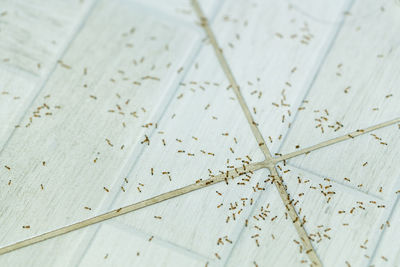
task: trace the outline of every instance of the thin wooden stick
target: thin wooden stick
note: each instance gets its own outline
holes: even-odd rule
[[[109,219],[114,218],[133,211],[162,202],[175,197],[203,188],[219,183],[228,179],[232,179],[241,175],[264,168],[265,168],[265,162],[258,162],[247,165],[226,171],[226,172],[215,176],[209,179],[199,181],[199,182],[168,192],[156,196],[121,208],[116,209],[111,211],[85,220],[48,232],[22,241],[0,248],[0,255],[37,243],[83,228]]]
[[[274,164],[283,160],[295,157],[299,155],[308,153],[314,150],[346,140],[377,129],[382,128],[400,122],[399,118],[383,123],[339,137],[329,140],[307,148],[303,149],[275,158],[274,159],[266,145],[262,135],[253,119],[230,69],[216,41],[215,37],[208,24],[197,2],[193,0],[193,5],[201,20],[202,25],[206,31],[214,48],[220,63],[224,71],[230,82],[253,133],[260,147],[267,159],[264,161],[250,164],[227,172],[205,180],[168,192],[158,195],[149,199],[120,208],[111,211],[46,233],[0,248],[0,255],[53,238],[109,219],[114,218],[133,211],[165,201],[172,198],[224,181],[228,178],[232,179],[246,173],[268,167],[273,177],[273,181],[280,195],[300,237],[306,249],[306,252],[314,265],[321,266],[322,265],[310,241],[301,221],[294,208],[290,203],[288,194],[283,184],[283,180],[278,174],[275,168]]]
[[[340,142],[350,139],[352,139],[363,134],[379,129],[385,127],[395,124],[400,122],[400,118],[398,118],[382,123],[363,129],[354,131],[354,132],[345,135],[332,139],[328,140],[312,146],[280,156],[273,159],[274,163],[278,163],[278,162],[292,158],[303,154],[307,154],[314,150],[334,144]]]
[[[226,60],[217,42],[214,34],[208,23],[208,21],[196,0],[192,0],[194,8],[201,22],[201,25],[205,31],[212,45],[223,70],[225,73],[236,95],[238,101],[250,126],[254,136],[258,143],[266,159],[266,165],[274,179],[274,185],[276,186],[282,200],[286,207],[300,238],[301,239],[306,250],[307,254],[314,266],[323,266],[315,251],[294,207],[289,200],[290,199],[284,186],[282,178],[278,175],[273,162],[273,158],[267,146],[261,133],[253,119],[250,111],[241,93],[238,85]]]
[[[192,3],[197,14],[200,20],[201,25],[204,29],[214,49],[219,62],[232,87],[235,94],[243,112],[249,124],[253,134],[258,144],[268,159],[272,160],[272,156],[269,156],[268,149],[266,143],[253,118],[250,111],[247,106],[241,93],[239,87],[225,58],[220,47],[217,42],[215,36],[213,32],[209,26],[208,21],[196,0],[192,0]]]
[[[293,205],[290,197],[285,188],[284,183],[282,177],[278,175],[278,174],[276,169],[274,165],[273,167],[267,167],[270,171],[274,185],[275,185],[281,197],[287,211],[289,215],[302,242],[305,247],[305,251],[311,261],[313,266],[322,266],[322,264],[316,253],[308,236],[303,226],[304,222],[300,218],[297,213]]]

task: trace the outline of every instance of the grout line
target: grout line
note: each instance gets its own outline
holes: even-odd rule
[[[300,104],[307,98],[311,91],[315,83],[317,78],[321,71],[322,67],[328,56],[334,45],[338,35],[344,25],[345,19],[343,19],[337,27],[336,31],[333,35],[331,40],[327,48],[325,53],[321,58],[318,69],[317,70],[311,80],[302,100],[301,102],[300,100]],[[292,127],[288,129],[277,151],[281,151],[282,148],[284,144],[285,144],[290,133],[293,128],[293,125],[297,118],[300,110],[296,110],[296,112],[292,121]],[[352,0],[346,8],[343,9],[347,11],[351,9],[354,4],[356,0]]]
[[[378,239],[375,244],[374,248],[371,255],[367,266],[372,266],[373,260],[375,259],[380,243],[381,245],[382,240],[384,237],[386,230],[387,227],[384,227],[384,228],[379,235]],[[387,214],[385,221],[390,221],[396,208],[400,208],[398,207],[398,203],[400,203],[400,196],[396,196],[392,202],[390,206],[390,210]],[[398,179],[398,181],[396,184],[395,189],[396,187],[397,189],[400,184],[400,179]]]
[[[293,9],[297,12],[303,16],[311,19],[315,21],[316,22],[327,25],[333,24],[337,24],[341,23],[342,20],[339,19],[339,20],[330,21],[316,17],[304,10],[301,7],[297,6],[296,1],[288,0],[287,0],[288,4],[292,5]],[[343,16],[339,16],[342,18],[345,17],[341,14],[343,13],[339,13]]]
[[[331,182],[337,185],[343,189],[342,193],[348,193],[353,196],[357,195],[369,201],[372,197],[380,201],[381,203],[386,205],[386,212],[381,216],[377,218],[378,222],[383,217],[385,217],[385,220],[382,220],[383,225],[387,221],[389,221],[393,214],[396,208],[396,204],[400,202],[400,197],[395,196],[393,201],[388,201],[378,197],[378,196],[371,195],[348,186],[340,183],[332,179]],[[378,247],[383,237],[387,227],[385,227],[382,231],[372,232],[371,230],[371,235],[375,237],[378,233],[378,237],[374,244],[374,248],[372,254],[369,259],[366,267],[373,267],[372,262],[378,249]],[[323,182],[322,176],[304,168],[298,167],[289,163],[285,166],[289,166],[298,170],[306,172],[311,175],[316,177],[308,177],[308,179],[312,181],[319,180]],[[400,179],[395,187],[396,189],[400,183]],[[373,242],[376,238],[372,238]],[[392,193],[394,193],[394,189]],[[363,260],[366,261],[368,260]]]
[[[193,46],[195,47],[190,54],[192,55],[188,57],[187,63],[184,64],[183,74],[178,77],[180,78],[172,82],[171,88],[175,87],[175,89],[172,93],[169,99],[167,99],[165,104],[161,104],[158,106],[164,106],[163,110],[155,113],[154,117],[158,118],[154,121],[161,122],[166,114],[166,113],[178,91],[181,83],[187,76],[190,70],[191,66],[193,66],[201,51],[204,46],[204,41],[203,43],[200,39],[197,46]],[[107,210],[111,209],[112,205],[115,201],[121,192],[118,192],[111,202],[107,207]],[[131,164],[132,165],[125,176],[129,176],[133,170],[136,165],[137,161],[136,161]],[[138,161],[143,152],[144,148],[143,146],[137,154],[137,159]],[[150,139],[157,130],[153,128],[148,135]],[[135,5],[138,4],[136,0],[132,0]],[[122,186],[124,183],[123,181],[120,185]],[[113,186],[114,187],[117,182],[117,180]],[[197,33],[201,31],[196,30]],[[150,7],[145,7],[148,8]]]
[[[157,112],[160,114],[156,114],[152,117],[157,117],[156,121],[158,122],[163,119],[167,110],[170,106],[179,89],[180,83],[186,78],[191,66],[193,65],[201,50],[204,46],[204,41],[203,43],[200,39],[197,46],[193,51],[191,56],[187,61],[188,63],[184,64],[185,66],[183,73],[180,77],[181,78],[176,80],[171,87],[175,87],[175,89],[172,93],[170,98],[166,101],[165,105],[161,104],[158,106],[164,106],[162,112]],[[144,147],[141,147],[137,153],[133,152],[132,158],[136,158],[136,161],[126,165],[131,166],[127,172],[127,174],[122,176],[130,176],[140,158],[144,151]],[[85,249],[79,251],[80,255],[79,260],[75,261],[77,262],[76,266],[79,266],[86,252],[90,247],[100,227],[99,225],[92,235],[90,239],[85,248]],[[110,210],[117,199],[121,192],[117,191],[112,199],[108,204],[104,203],[100,209],[104,211]],[[147,11],[151,10],[152,8],[141,4],[134,0],[132,2],[132,3],[139,6]],[[153,129],[149,135],[149,139],[154,135],[155,129]],[[158,10],[163,16],[163,19],[166,15],[169,19],[169,16]],[[114,188],[118,182],[117,178],[113,185]],[[195,31],[201,33],[196,26]],[[216,15],[217,11],[215,11],[212,18]],[[220,8],[218,7],[213,7],[216,9]],[[107,205],[107,209],[103,206]],[[123,182],[119,185],[122,186]]]
[[[7,63],[0,63],[0,70],[2,70],[14,73],[24,77],[24,78],[29,79],[40,79],[41,75],[38,74],[24,69],[18,66],[11,63],[5,64]]]
[[[373,266],[372,263],[376,256],[376,254],[382,241],[382,240],[384,237],[386,230],[387,227],[384,227],[384,228],[379,235],[369,260],[367,266]],[[394,202],[391,208],[390,212],[386,213],[388,214],[385,221],[390,221],[391,217],[392,217],[394,212],[396,208],[396,206],[399,202],[399,198],[397,198]]]
[[[32,97],[30,102],[27,106],[24,112],[19,117],[17,125],[21,124],[21,123],[34,103],[38,98],[50,78],[55,71],[58,63],[57,60],[63,57],[67,53],[68,49],[75,39],[86,23],[90,15],[98,1],[94,0],[93,1],[82,16],[75,25],[75,30],[71,34],[69,40],[65,41],[65,45],[59,49],[59,53],[54,56],[54,63],[52,69],[50,66],[48,72],[42,83],[39,85],[37,87],[32,94]],[[13,131],[10,134],[0,149],[0,154],[2,154],[5,148],[9,143],[17,128],[14,127]]]
[[[265,162],[267,164],[272,176],[278,179],[274,178],[274,182],[283,200],[286,198],[283,197],[287,193],[282,184],[282,179],[277,173],[276,169],[272,165],[272,157],[259,130],[256,125],[248,109],[240,92],[239,87],[234,79],[233,75],[216,41],[215,37],[212,32],[207,23],[197,2],[193,1],[196,10],[199,16],[202,21],[202,25],[205,29],[209,37],[211,42],[214,47],[218,58],[221,64],[226,75],[231,82],[231,86],[232,86],[243,111],[250,125],[251,129],[263,152],[267,159]],[[311,249],[312,250],[308,252],[313,252],[312,246],[304,229],[301,224],[299,227],[296,227],[300,236],[305,235]],[[353,138],[353,136],[349,136],[341,141],[336,139],[326,142],[329,144],[320,144],[313,147],[313,150],[317,149],[324,146],[345,140],[349,138]],[[299,219],[295,210],[292,219]],[[300,224],[299,220],[294,220],[295,226]],[[319,260],[315,253],[316,260],[317,261],[313,263],[320,264]],[[291,214],[290,209],[286,204],[286,207]],[[305,243],[306,247],[307,247],[307,241]],[[331,45],[332,46],[334,42],[332,42]],[[317,75],[316,73],[314,80]],[[307,91],[306,95],[309,93]],[[293,156],[300,155],[297,154]],[[336,36],[338,32],[337,30]]]
[[[203,33],[203,31],[200,31],[193,23],[189,23],[191,18],[191,14],[182,14],[178,12],[174,13],[170,11],[161,9],[158,4],[150,3],[144,3],[144,1],[138,0],[126,0],[141,8],[150,14],[158,14],[154,17],[160,17],[164,18],[168,22],[172,21],[176,25],[182,25],[185,27],[195,31],[199,33]],[[212,2],[212,8],[210,17],[214,18],[220,7],[226,0],[220,0]],[[178,17],[180,16],[186,16],[188,20]]]
[[[237,236],[236,237],[237,239],[232,246],[225,260],[221,265],[221,266],[226,267],[228,263],[231,256],[236,246],[239,242],[244,231],[245,231],[246,227],[241,227],[239,232]],[[258,206],[258,204],[263,195],[262,193],[258,195],[253,204],[249,212],[247,219],[251,218],[254,211]],[[269,172],[268,168],[267,171]],[[263,179],[261,178],[260,178],[261,180]]]
[[[81,253],[81,255],[79,257],[79,261],[76,260],[78,259],[70,260],[69,265],[70,266],[76,266],[78,267],[83,259],[85,254],[87,253]],[[97,228],[94,230],[96,234],[98,232],[100,228],[104,227],[105,224],[99,224]],[[94,240],[90,240],[91,243]],[[79,243],[82,244],[82,241]],[[73,253],[73,254],[77,254],[75,253],[77,252]],[[74,262],[76,263],[73,263]]]
[[[150,121],[157,121],[157,123],[163,120],[166,115],[166,112],[171,105],[175,98],[178,93],[179,88],[182,81],[186,78],[187,74],[190,70],[190,66],[193,66],[195,61],[200,53],[200,52],[203,47],[203,43],[199,40],[197,45],[195,45],[187,60],[187,63],[183,64],[185,66],[182,74],[179,78],[172,82],[171,88],[176,88],[173,90],[168,98],[168,94],[166,94],[167,97],[164,97],[163,101],[160,101],[159,107],[161,107],[152,117],[157,119]],[[139,152],[133,154],[137,154],[136,161],[131,162],[129,169],[124,177],[128,176],[132,173],[144,151],[145,147],[139,144],[136,146],[140,147]],[[118,190],[113,199],[107,207],[107,210],[111,210],[110,209],[117,198],[122,192]],[[148,134],[149,140],[153,136],[158,129],[154,128]],[[118,178],[113,185],[114,188],[118,182]],[[124,183],[124,180],[120,184],[121,187]]]
[[[104,223],[117,229],[118,230],[122,230],[130,234],[144,239],[148,239],[149,236],[154,236],[153,242],[157,243],[163,247],[173,250],[199,260],[209,261],[213,261],[214,260],[204,255],[198,253],[185,247],[184,247],[152,234],[153,233],[149,233],[127,224],[119,221],[108,221]]]
[[[92,228],[85,229],[85,232],[81,235],[78,248],[72,253],[73,257],[69,259],[68,266],[79,266],[85,255],[87,251],[89,246],[93,241],[96,234],[102,226],[102,224],[98,224],[100,225],[95,225],[94,224]],[[93,237],[89,239],[87,237],[91,235]]]
[[[172,26],[177,26],[194,31],[199,33],[200,31],[190,23],[184,19],[175,16],[170,12],[166,12],[161,9],[157,7],[157,5],[146,3],[141,2],[143,1],[133,0],[119,0],[125,2],[136,7],[136,8],[157,20],[161,21],[166,24],[168,24]]]
[[[184,70],[183,75],[180,76],[180,79],[176,79],[171,87],[176,89],[171,92],[171,96],[165,101],[160,102],[167,102],[159,105],[159,107],[165,107],[160,111],[157,112],[152,116],[158,118],[154,121],[160,122],[166,114],[166,110],[167,110],[174,99],[179,89],[179,85],[181,81],[183,81],[186,75],[190,68],[185,67]],[[144,151],[145,147],[138,144],[135,146],[139,148],[137,152],[135,148],[132,149],[132,154],[130,157],[132,158],[125,168],[129,168],[123,176],[123,177],[130,176],[135,167]],[[111,200],[101,205],[100,210],[104,212],[111,209],[112,205],[114,204],[121,192],[119,189],[114,195]],[[197,46],[194,50],[193,55],[188,59],[188,63],[183,65],[191,66],[194,62],[197,57],[203,46],[201,39]],[[91,244],[91,240],[85,249],[81,253],[81,258],[78,262],[78,266],[79,265],[85,253],[89,248]],[[150,139],[156,131],[154,127],[148,135]],[[118,183],[118,179],[116,179],[112,187],[115,188]],[[97,233],[97,230],[91,238],[92,241]],[[124,182],[120,183],[118,187],[124,185]]]
[[[150,121],[155,121],[158,123],[163,120],[166,115],[166,112],[174,100],[178,92],[181,82],[186,78],[187,74],[190,70],[190,66],[194,64],[195,60],[198,56],[203,46],[203,45],[200,39],[197,44],[192,46],[194,47],[187,58],[186,63],[183,64],[184,67],[183,74],[176,79],[171,82],[171,87],[172,89],[170,94],[165,94],[166,97],[163,97],[158,106],[158,108],[151,117],[156,119]],[[143,146],[138,143],[135,148],[132,149],[133,152],[131,158],[129,165],[128,163],[126,174],[122,175],[123,177],[130,176],[142,154],[146,146]],[[121,193],[121,191],[117,191],[114,195],[113,200],[107,206],[102,209],[109,210],[114,202]],[[154,128],[147,134],[150,139],[155,133],[159,129]],[[112,187],[115,187],[118,182],[117,178]],[[118,185],[123,187],[124,181]],[[138,152],[136,147],[139,147]],[[121,171],[122,173],[125,171]]]
[[[322,266],[322,264],[316,253],[301,221],[293,205],[289,200],[290,198],[284,186],[283,181],[281,176],[279,176],[274,165],[273,158],[266,144],[262,135],[253,119],[251,114],[237,84],[232,72],[225,58],[213,32],[208,23],[207,19],[204,15],[197,1],[198,0],[192,0],[193,6],[201,22],[201,25],[205,31],[215,51],[217,57],[222,68],[231,84],[237,99],[248,122],[255,138],[257,141],[261,150],[266,158],[266,164],[273,179],[273,182],[276,187],[285,206],[293,222],[295,228],[299,236],[302,241],[306,251],[306,253],[313,264],[317,266]]]
[[[154,197],[122,208],[117,209],[112,211],[68,226],[63,227],[47,233],[27,239],[22,241],[2,248],[0,248],[0,255],[38,242],[82,228],[86,226],[100,222],[150,205],[196,190],[223,181],[229,177],[229,171],[226,172],[228,173],[219,175],[196,184],[192,184]],[[282,178],[277,173],[272,161],[271,162],[272,156],[271,158],[261,162],[255,163],[235,169],[236,172],[230,177],[236,177],[247,172],[258,170],[267,167],[270,171],[278,190],[283,187],[281,182]],[[216,52],[221,54],[223,60],[225,60],[220,50],[219,52],[217,45]],[[298,221],[294,221],[295,226],[301,223]],[[242,106],[243,109],[247,108],[246,104],[243,102],[244,106]],[[266,148],[267,156],[269,152],[267,147]],[[240,91],[237,91],[240,98]],[[286,191],[281,193],[283,194],[288,193]],[[254,131],[258,131],[257,126]],[[295,213],[296,218],[298,218],[297,213]],[[302,227],[298,228],[295,229],[303,229]],[[308,253],[309,257],[312,253]],[[82,21],[81,27],[84,23]],[[243,173],[239,172],[244,171]]]
[[[221,174],[196,184],[192,184],[154,197],[140,202],[99,215],[86,220],[45,233],[10,245],[5,247],[0,248],[0,255],[14,250],[23,247],[57,236],[67,233],[74,230],[82,228],[89,225],[115,217],[119,216],[123,214],[143,207],[147,205],[151,205],[185,193],[223,181],[227,180],[227,178],[234,178],[250,171],[254,171],[265,167],[263,162],[259,162],[257,163],[253,163],[243,167],[234,169],[236,173],[230,174],[231,169],[227,170],[225,174]],[[82,28],[83,22],[82,24],[80,28]]]

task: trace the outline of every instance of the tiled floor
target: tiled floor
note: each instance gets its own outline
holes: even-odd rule
[[[0,3],[0,248],[5,246],[196,182],[249,162],[265,160],[232,89],[202,28],[189,0],[97,0],[39,1],[7,0]],[[255,121],[273,155],[285,154],[366,127],[400,117],[399,56],[400,5],[394,0],[317,1],[227,0],[200,0],[200,4],[208,19]],[[268,182],[269,170],[262,169],[225,183],[210,186],[140,210],[39,243],[0,256],[0,266],[302,266],[310,263],[276,188]],[[307,221],[304,225],[317,254],[324,266],[400,266],[399,228],[400,163],[400,125],[396,124],[277,164],[298,215]]]

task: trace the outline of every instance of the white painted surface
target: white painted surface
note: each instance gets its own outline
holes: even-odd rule
[[[187,185],[233,166],[241,166],[243,160],[261,161],[263,157],[210,45],[206,40],[188,1],[178,0],[160,1],[125,0],[111,1],[0,1],[0,247],[65,225]],[[241,1],[205,1],[200,1],[259,127],[273,153],[287,153],[358,129],[399,117],[399,54],[400,6],[393,1]],[[238,177],[227,186],[222,183],[26,248],[0,256],[1,266],[206,266],[280,266],[301,266],[308,259],[293,240],[298,238],[290,220],[285,219],[285,209],[274,187],[263,182],[268,176],[267,170],[259,170],[249,177]],[[289,160],[287,166],[281,165],[284,180],[301,216],[307,215],[306,231],[312,236],[317,253],[326,266],[370,266],[399,266],[399,189],[399,127],[394,125],[374,132],[377,138],[368,134]],[[325,192],[335,192],[328,204],[319,184]],[[262,206],[268,216],[255,218]],[[330,128],[337,121],[344,125],[340,129]]]

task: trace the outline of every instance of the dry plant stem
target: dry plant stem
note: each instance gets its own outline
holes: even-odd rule
[[[273,159],[274,164],[275,163],[292,158],[298,156],[302,154],[308,154],[308,153],[317,149],[331,145],[340,142],[350,139],[352,139],[363,134],[379,129],[385,127],[395,124],[400,122],[400,118],[397,118],[392,120],[382,123],[363,129],[354,131],[354,132],[345,135],[332,139],[328,140],[312,146],[277,157]]]
[[[283,184],[283,180],[278,174],[273,163],[273,158],[268,148],[267,147],[262,135],[253,119],[251,114],[240,91],[239,87],[235,79],[223,54],[222,50],[217,43],[216,38],[208,23],[207,19],[204,15],[197,1],[193,0],[192,2],[195,10],[201,22],[201,25],[204,29],[213,47],[219,61],[236,95],[238,101],[250,126],[254,136],[256,139],[266,159],[265,163],[270,172],[273,177],[274,185],[275,185],[286,208],[287,209],[300,238],[305,248],[307,254],[313,265],[318,266],[322,266],[322,265],[302,224],[295,209],[290,201],[289,196]]]
[[[203,180],[193,184],[162,194],[156,196],[121,208],[116,209],[111,211],[76,223],[24,240],[4,247],[0,248],[0,255],[40,242],[58,236],[104,221],[139,209],[156,204],[175,197],[218,183],[237,177],[243,174],[265,168],[264,162],[257,162],[259,163],[254,163],[230,170],[222,174],[217,175],[209,179]]]

